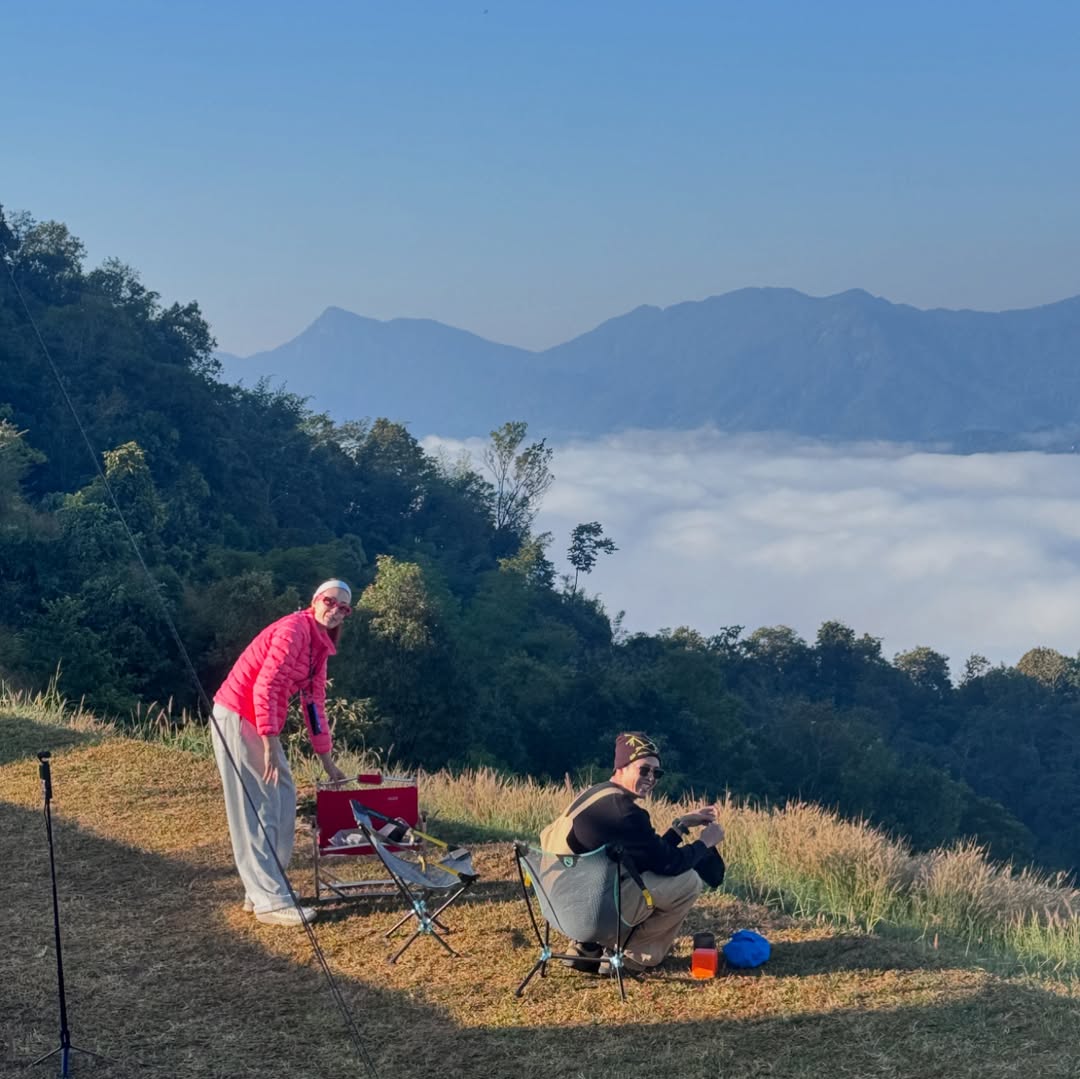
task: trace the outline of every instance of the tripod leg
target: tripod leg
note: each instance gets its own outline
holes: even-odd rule
[[[38,1065],[65,1051],[65,1047],[62,1045],[33,1061],[27,1067],[33,1067]]]
[[[62,1041],[61,1045],[48,1053],[31,1062],[27,1067],[34,1067],[58,1055],[61,1055],[61,1076],[66,1077],[70,1075],[70,1064],[71,1054],[77,1053],[105,1063],[114,1064],[118,1062],[102,1054],[75,1046],[68,1041]]]

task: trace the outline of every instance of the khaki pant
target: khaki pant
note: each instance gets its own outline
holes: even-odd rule
[[[702,890],[702,880],[692,868],[676,876],[665,876],[650,872],[643,873],[642,878],[653,899],[651,914],[639,887],[631,880],[624,880],[622,888],[623,917],[625,922],[636,926],[626,951],[627,965],[631,969],[657,966],[668,955],[687,914]],[[616,942],[612,939],[597,942],[612,948]]]

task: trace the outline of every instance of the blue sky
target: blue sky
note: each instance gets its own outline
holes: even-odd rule
[[[593,3],[407,2],[178,4],[45,1],[6,7],[0,89],[5,118],[0,164],[0,203],[64,222],[86,242],[91,264],[113,254],[134,266],[167,301],[198,299],[223,349],[245,354],[292,338],[331,303],[375,318],[430,317],[521,347],[547,347],[644,302],[665,305],[750,285],[782,285],[821,295],[856,286],[919,307],[1021,308],[1080,293],[1079,5],[1068,3]]]

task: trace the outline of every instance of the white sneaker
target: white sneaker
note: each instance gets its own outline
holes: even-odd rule
[[[254,910],[254,903],[249,897],[245,897],[242,908],[245,913],[252,913]]]
[[[316,919],[317,913],[313,908],[289,906],[275,909],[254,915],[258,921],[268,924],[298,927],[302,925],[304,920],[310,923]]]

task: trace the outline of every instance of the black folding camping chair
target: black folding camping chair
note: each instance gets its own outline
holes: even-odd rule
[[[356,799],[351,804],[356,825],[381,862],[410,909],[386,934],[387,939],[413,918],[417,923],[414,932],[389,961],[394,964],[417,938],[424,935],[433,937],[453,958],[459,955],[444,938],[451,931],[440,919],[440,915],[479,879],[472,865],[471,852],[461,847],[452,848],[446,843],[377,812]],[[394,849],[394,845],[414,841],[417,845],[406,849]]]

